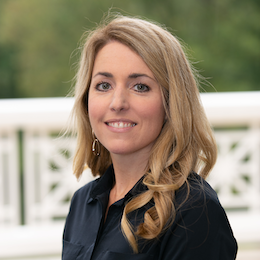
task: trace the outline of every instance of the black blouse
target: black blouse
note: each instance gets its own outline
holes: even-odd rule
[[[193,173],[189,176],[190,192],[189,197],[176,213],[175,219],[172,225],[159,237],[151,241],[140,239],[138,241],[139,254],[134,254],[132,249],[122,233],[120,223],[125,204],[133,197],[148,189],[144,186],[141,179],[124,198],[116,202],[110,206],[105,223],[104,222],[104,217],[108,202],[109,194],[114,182],[114,175],[113,168],[111,165],[102,177],[89,183],[77,191],[72,198],[70,211],[67,217],[63,237],[63,245],[62,260],[71,260],[75,259],[80,260],[120,260],[142,260],[146,259],[167,260],[228,260],[235,259],[237,250],[237,245],[224,210],[220,204],[216,194],[209,184],[198,175]],[[152,201],[145,206],[129,214],[128,218],[133,225],[136,226],[143,221],[144,212],[153,205]],[[175,205],[180,204],[186,196],[187,192],[187,188],[184,184],[176,193],[176,198]]]

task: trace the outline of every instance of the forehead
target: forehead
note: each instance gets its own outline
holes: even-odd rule
[[[111,41],[99,50],[96,56],[94,63],[93,74],[100,70],[118,71],[122,72],[124,71],[129,73],[142,72],[154,77],[152,72],[140,56],[134,51],[127,46],[117,41]]]

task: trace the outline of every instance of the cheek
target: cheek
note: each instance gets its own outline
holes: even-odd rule
[[[95,104],[98,104],[92,100],[89,100],[88,103],[88,112],[89,118],[92,128],[93,128],[95,124],[95,120],[98,116],[99,112],[99,107]]]
[[[93,98],[94,99],[89,99],[88,106],[88,113],[91,126],[94,131],[94,132],[98,132],[99,129],[98,128],[103,121],[105,117],[107,109],[105,102],[101,102],[99,99]]]
[[[157,121],[156,122],[160,125],[162,123],[163,123],[165,116],[164,108],[161,101],[160,100],[156,102],[154,102],[148,106],[147,106],[143,109],[142,110],[142,115],[153,122]]]

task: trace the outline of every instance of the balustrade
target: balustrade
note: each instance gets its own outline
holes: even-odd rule
[[[73,98],[47,98],[45,99],[0,100],[0,231],[8,226],[17,227],[22,224],[29,227],[57,223],[62,227],[65,217],[68,213],[70,200],[74,192],[81,186],[93,179],[89,170],[85,171],[79,182],[72,174],[72,157],[75,147],[75,138],[69,134],[64,136],[60,134],[66,127],[73,102]],[[226,208],[235,233],[239,235],[238,241],[244,241],[242,236],[252,239],[260,245],[260,235],[255,234],[260,231],[260,221],[256,221],[260,214],[260,101],[260,92],[242,92],[240,93],[217,93],[201,94],[202,101],[209,119],[214,129],[219,151],[218,160],[208,180],[218,193],[222,205]],[[238,227],[242,225],[239,221],[250,221],[250,215],[256,223],[250,223],[249,231],[254,233],[246,236],[244,230]],[[237,216],[243,216],[238,219]]]

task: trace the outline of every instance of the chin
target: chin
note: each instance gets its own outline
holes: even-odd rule
[[[118,150],[115,149],[113,150],[108,151],[111,153],[109,154],[121,155],[125,155],[133,153],[132,152],[127,150],[121,149],[116,149]]]

